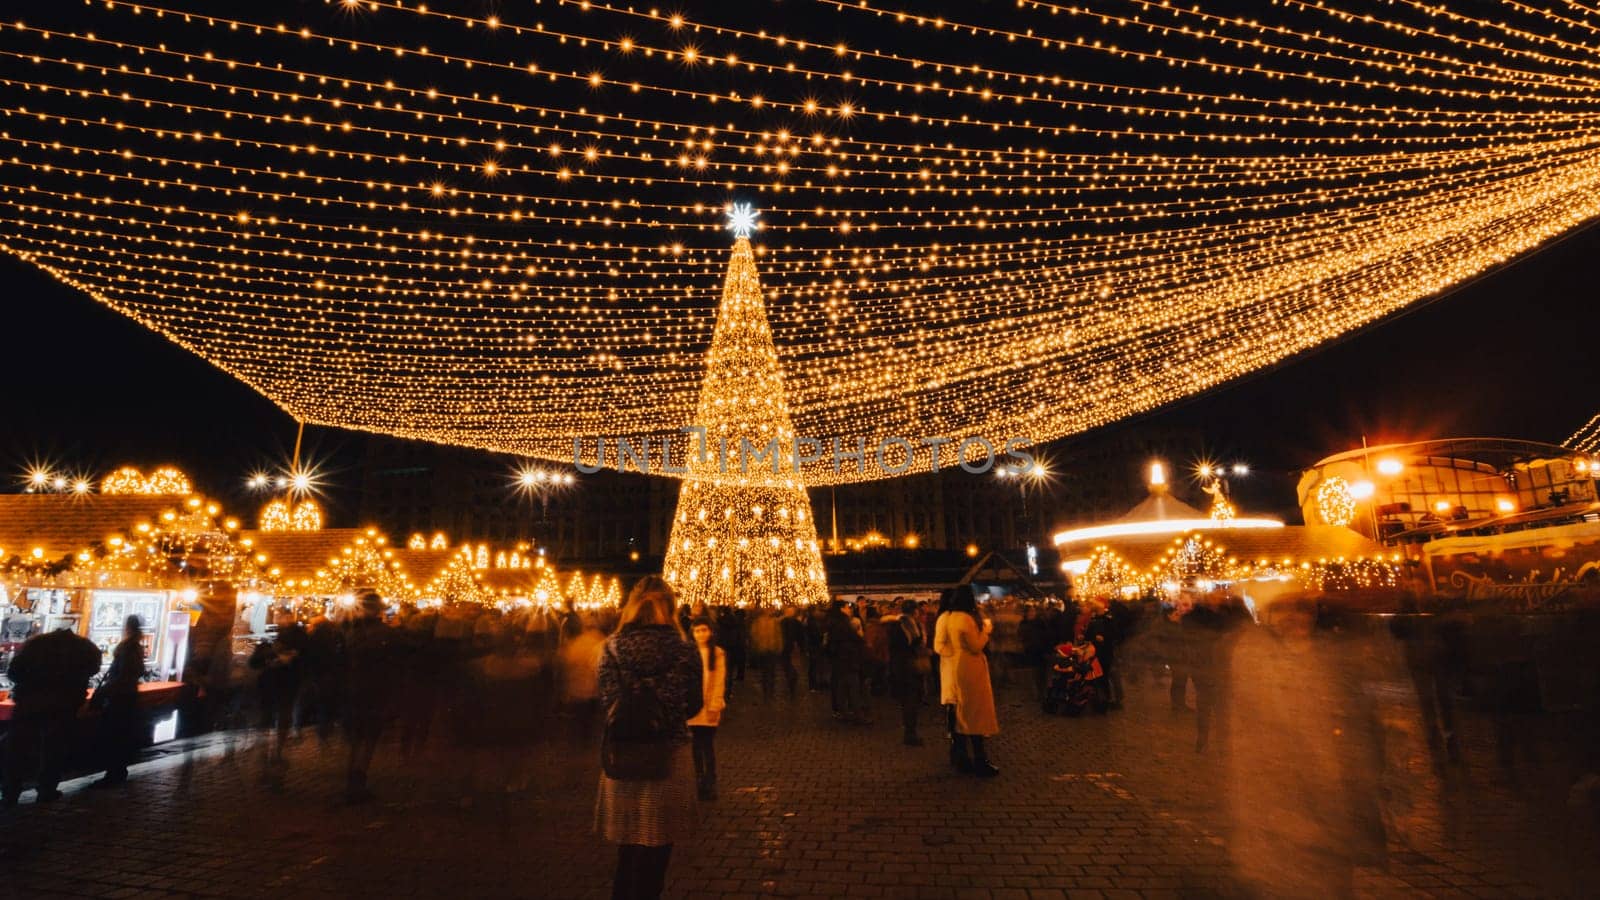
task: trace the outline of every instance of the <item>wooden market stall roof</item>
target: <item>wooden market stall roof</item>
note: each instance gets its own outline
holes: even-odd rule
[[[40,559],[58,560],[116,536],[128,536],[142,523],[157,525],[165,513],[185,514],[188,497],[180,495],[35,493],[31,494],[0,494],[0,557],[32,555],[36,548],[41,551]]]
[[[382,536],[361,528],[328,528],[312,531],[267,531],[253,530],[241,532],[240,539],[249,541],[252,552],[264,554],[267,558],[262,565],[270,571],[277,570],[277,577],[298,582],[313,578],[318,572],[328,569],[330,560],[341,556],[346,549]]]
[[[458,548],[446,549],[411,549],[397,546],[394,550],[394,558],[400,561],[403,570],[415,585],[425,585],[439,577],[451,563],[461,552]]]

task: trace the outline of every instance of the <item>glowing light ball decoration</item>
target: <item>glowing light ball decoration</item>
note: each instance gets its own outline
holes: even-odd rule
[[[137,468],[130,466],[122,466],[102,481],[101,492],[107,494],[186,495],[193,492],[191,482],[181,470],[171,466],[159,467],[147,477]]]
[[[101,493],[111,495],[144,493],[145,478],[138,468],[125,466],[118,469],[103,480],[101,487]]]
[[[146,480],[144,493],[153,494],[188,494],[192,492],[192,486],[187,476],[179,470],[170,466],[157,468]]]
[[[1316,499],[1318,514],[1325,523],[1338,526],[1347,526],[1354,520],[1356,509],[1356,498],[1349,483],[1343,477],[1333,476],[1326,480],[1317,488]]]
[[[323,514],[319,506],[315,501],[308,499],[301,502],[295,506],[291,516],[290,529],[297,531],[317,531],[323,527]]]
[[[792,448],[796,439],[784,390],[783,372],[767,319],[760,281],[747,235],[754,218],[746,206],[731,222],[738,236],[728,265],[721,304],[706,361],[695,424],[706,429],[704,448],[691,448],[664,565],[664,577],[686,604],[763,606],[820,603],[828,598],[814,518],[804,485],[788,466],[758,463],[722,465],[725,445],[742,461],[743,441],[762,449],[775,439],[779,448]]]
[[[260,530],[268,532],[288,531],[291,527],[291,508],[285,499],[275,499],[266,504],[260,512],[258,522]]]

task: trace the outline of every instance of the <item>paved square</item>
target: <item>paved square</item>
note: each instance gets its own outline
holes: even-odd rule
[[[1000,690],[1003,734],[992,745],[1003,775],[987,782],[951,773],[932,706],[924,716],[925,747],[904,748],[888,698],[876,700],[877,724],[856,728],[832,722],[822,693],[762,705],[753,682],[738,687],[718,739],[721,799],[702,808],[700,829],[672,858],[670,896],[1000,898],[1229,896],[1241,893],[1230,867],[1214,759],[1193,752],[1193,720],[1167,712],[1165,686],[1143,677],[1130,684],[1128,708],[1105,717],[1071,719],[1043,717],[1024,686]],[[291,746],[292,772],[281,793],[264,787],[259,738],[215,736],[152,755],[123,793],[76,790],[56,805],[19,807],[0,818],[0,894],[19,897],[606,897],[614,850],[592,838],[588,826],[597,769],[594,750],[554,736],[521,754],[467,753],[436,731],[428,757],[403,768],[392,738],[381,747],[373,778],[378,802],[353,808],[339,803],[344,748],[336,741],[322,746],[309,731]],[[1421,743],[1408,733],[1406,691],[1397,683],[1383,686],[1388,742],[1385,804],[1390,824],[1389,866],[1356,872],[1357,892],[1375,896],[1582,896],[1595,874],[1593,812],[1567,809],[1557,780],[1525,783],[1515,793],[1492,785],[1488,724],[1468,721],[1469,768],[1463,783],[1446,790],[1430,772]],[[517,761],[532,775],[528,791],[506,792]]]

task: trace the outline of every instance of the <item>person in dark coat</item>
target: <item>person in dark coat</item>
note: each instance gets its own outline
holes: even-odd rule
[[[101,652],[91,641],[65,630],[38,635],[28,640],[12,659],[7,674],[13,685],[14,713],[7,736],[3,784],[0,800],[6,806],[16,806],[28,775],[36,775],[37,800],[42,803],[61,797],[58,787],[74,732],[77,714],[83,703],[90,679],[100,670]]]
[[[99,750],[103,760],[105,776],[90,786],[94,788],[106,788],[125,784],[128,777],[128,767],[141,744],[143,722],[137,699],[138,685],[146,673],[141,620],[136,616],[127,616],[122,639],[114,650],[112,662],[102,682],[100,697],[103,701],[103,710],[99,725]]]
[[[1093,614],[1085,629],[1084,640],[1094,645],[1096,658],[1099,662],[1103,671],[1106,698],[1109,708],[1120,708],[1124,694],[1120,668],[1117,663],[1117,654],[1122,641],[1122,634],[1117,620],[1107,608],[1101,606]]]
[[[378,593],[370,592],[362,596],[360,613],[350,625],[345,638],[347,668],[344,710],[345,734],[349,747],[346,800],[352,803],[364,802],[372,797],[367,785],[367,777],[377,744],[391,711],[392,690],[398,675],[398,662],[393,632],[383,620],[384,603]]]
[[[843,601],[835,601],[826,621],[826,652],[831,664],[830,680],[833,688],[835,717],[847,722],[867,724],[862,685],[863,670],[866,659],[866,644],[857,622],[851,615]]]
[[[700,653],[687,640],[670,614],[674,598],[671,587],[658,576],[648,576],[635,585],[621,611],[618,630],[606,643],[599,666],[599,691],[603,707],[612,711],[627,690],[646,680],[652,681],[672,729],[670,740],[674,746],[669,777],[657,780],[634,780],[601,775],[595,810],[595,831],[620,847],[612,894],[614,900],[660,897],[673,845],[686,837],[693,824],[694,784],[688,724],[704,707],[703,664]]]
[[[805,627],[795,607],[786,607],[780,620],[782,643],[780,660],[786,683],[789,699],[794,700],[797,694],[798,671],[795,662],[795,655],[804,651],[806,642]]]
[[[1030,605],[1023,609],[1022,619],[1018,626],[1019,639],[1022,649],[1024,664],[1032,673],[1036,699],[1044,699],[1047,683],[1047,665],[1053,646],[1054,624],[1043,615],[1036,606]]]
[[[924,694],[925,679],[931,668],[928,645],[918,614],[918,604],[908,599],[902,603],[899,615],[883,619],[887,634],[889,658],[888,677],[890,691],[901,707],[903,730],[903,743],[909,746],[922,746],[922,741],[917,732],[918,717]]]

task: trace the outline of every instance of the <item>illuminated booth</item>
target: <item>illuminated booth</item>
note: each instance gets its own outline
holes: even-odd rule
[[[1600,504],[1595,490],[1600,461],[1588,454],[1540,442],[1487,438],[1458,438],[1385,445],[1348,451],[1325,458],[1302,475],[1298,496],[1307,521],[1342,527],[1369,537],[1375,536],[1412,561],[1433,593],[1471,600],[1501,601],[1524,611],[1566,605],[1580,595],[1588,603],[1600,596]]]
[[[217,580],[252,584],[255,574],[233,538],[238,522],[220,518],[221,508],[199,496],[162,492],[187,488],[187,480],[153,483],[154,489],[126,489],[134,470],[124,469],[106,479],[101,492],[0,494],[0,673],[29,637],[52,630],[69,629],[97,644],[107,668],[129,615],[140,619],[147,679],[139,688],[141,706],[162,708],[176,702],[191,643],[191,627],[199,614],[198,596]],[[0,696],[0,719],[9,718],[10,700]]]

